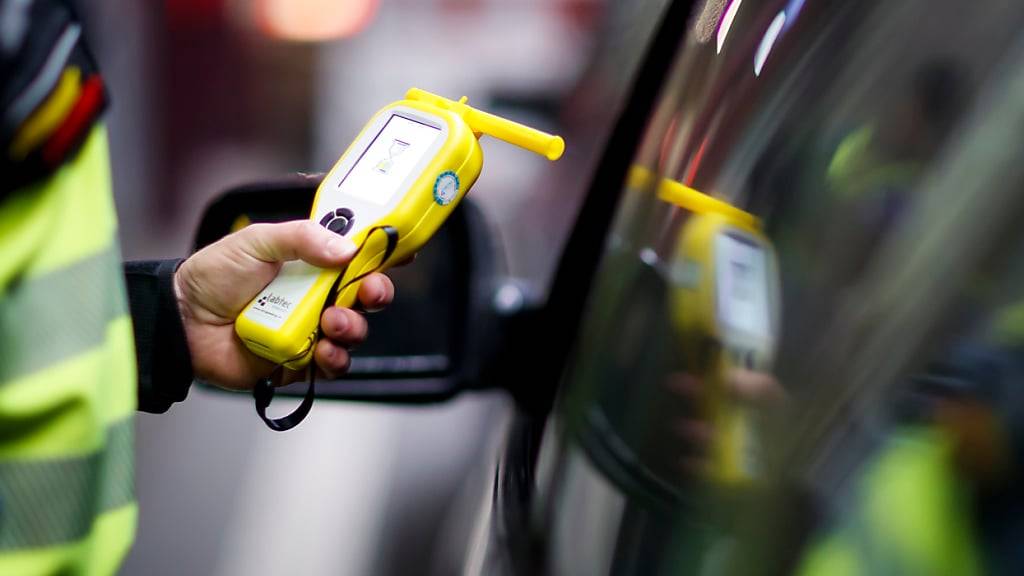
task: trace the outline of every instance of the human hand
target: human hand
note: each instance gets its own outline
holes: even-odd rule
[[[670,448],[669,456],[678,474],[685,478],[704,477],[712,463],[712,448],[715,443],[716,428],[709,413],[701,407],[705,405],[706,384],[703,380],[691,374],[678,372],[669,375],[665,384],[670,399],[671,415],[668,419],[668,432]],[[786,395],[778,381],[770,374],[732,366],[726,373],[725,384],[728,401],[756,412],[781,405],[785,401]]]
[[[197,377],[224,388],[238,390],[252,388],[257,379],[269,376],[275,367],[273,363],[251,353],[236,335],[234,325],[236,317],[255,296],[274,279],[284,262],[299,259],[318,267],[333,268],[344,266],[355,255],[356,247],[351,241],[307,220],[273,224],[255,224],[229,235],[199,251],[183,262],[175,274],[174,287],[187,339],[194,372]],[[336,377],[347,370],[350,362],[349,348],[364,341],[368,331],[366,319],[354,310],[331,306],[321,315],[321,327],[325,336],[317,343],[313,359],[326,378]],[[387,276],[376,272],[362,280],[358,293],[359,303],[368,311],[378,310],[392,302],[395,287]],[[301,378],[301,373],[285,370],[282,383]]]

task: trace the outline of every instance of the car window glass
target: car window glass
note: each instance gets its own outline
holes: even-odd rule
[[[749,544],[729,529],[788,495],[752,497],[752,485],[794,486],[812,493],[813,520],[792,510],[756,515],[777,520],[778,537],[750,547],[747,561],[791,538],[805,543],[843,523],[875,461],[908,429],[946,430],[944,417],[974,406],[994,421],[1011,423],[1024,406],[1011,383],[1024,337],[1023,241],[1014,220],[1024,176],[1016,158],[1024,109],[1024,51],[1018,38],[1024,7],[1007,1],[982,11],[954,1],[858,2],[733,0],[701,3],[627,182],[588,306],[558,414],[565,446],[577,446],[630,503],[615,521],[641,535],[621,547],[635,546],[659,557],[654,565],[677,572],[707,567]],[[631,505],[647,512],[644,521],[628,527]],[[708,546],[672,548],[683,535]],[[805,551],[786,560],[796,566]]]

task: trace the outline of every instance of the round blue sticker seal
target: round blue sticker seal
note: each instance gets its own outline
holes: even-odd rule
[[[458,195],[460,184],[459,179],[455,172],[448,170],[440,174],[437,178],[434,185],[434,198],[436,203],[442,206],[450,204]]]

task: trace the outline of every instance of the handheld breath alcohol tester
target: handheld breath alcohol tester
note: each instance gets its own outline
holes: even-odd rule
[[[776,257],[771,241],[761,233],[760,221],[750,213],[666,178],[658,185],[659,198],[692,212],[680,232],[671,271],[674,288],[669,299],[674,323],[682,337],[685,361],[707,385],[703,408],[715,431],[711,448],[710,479],[728,484],[753,480],[759,473],[759,451],[748,412],[730,396],[725,381],[732,366],[767,373],[772,368],[779,331],[779,281]]]
[[[374,115],[323,180],[316,194],[310,218],[332,231],[352,239],[359,251],[344,269],[320,269],[299,261],[285,263],[277,277],[242,311],[235,323],[236,333],[253,353],[295,371],[309,365],[317,341],[320,315],[328,303],[349,308],[355,304],[360,280],[373,272],[382,271],[416,253],[442,225],[480,174],[484,157],[478,138],[487,134],[557,161],[565,149],[563,139],[470,107],[464,98],[456,102],[412,87],[402,100],[385,106]],[[311,377],[309,400],[292,415],[295,419],[275,425],[262,414],[273,393],[268,379],[254,388],[258,412],[273,429],[289,429],[307,414],[313,387]]]

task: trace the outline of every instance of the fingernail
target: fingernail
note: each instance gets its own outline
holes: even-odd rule
[[[326,248],[329,257],[337,259],[350,258],[354,253],[356,248],[353,242],[345,238],[337,237],[329,241]]]
[[[374,313],[382,311],[385,307],[384,302],[384,297],[380,297],[375,300],[374,305],[368,305],[364,306],[364,311],[368,313]]]
[[[380,289],[380,293],[375,299],[373,305],[369,307],[368,312],[378,312],[384,309],[386,305],[386,301],[387,297],[385,289],[382,285]]]
[[[336,373],[333,369],[324,366],[320,366],[321,370],[328,379],[332,379],[336,378]],[[332,350],[326,353],[326,362],[329,363],[333,361],[335,354],[336,353]]]
[[[335,331],[338,333],[342,333],[347,329],[348,323],[348,318],[343,315],[338,315],[335,321]]]

